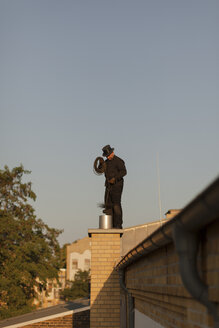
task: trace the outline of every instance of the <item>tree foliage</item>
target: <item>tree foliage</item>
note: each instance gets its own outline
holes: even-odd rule
[[[36,196],[32,189],[31,182],[23,183],[23,176],[31,172],[24,169],[22,165],[11,170],[6,165],[4,170],[0,170],[0,319],[24,313],[31,310],[36,288],[43,288],[46,284],[46,280],[50,278],[57,278],[60,265],[60,247],[57,238],[61,231],[49,227],[40,219],[36,218],[35,211],[30,202],[35,200]]]
[[[66,257],[67,253],[66,255],[67,251],[67,246],[71,244],[67,243],[63,245],[60,250],[60,256],[61,264],[61,268],[66,268],[67,263],[66,262]]]
[[[74,279],[75,280],[71,282],[71,287],[69,288],[65,288],[61,293],[62,298],[66,301],[73,300],[79,298],[85,297],[89,297],[90,291],[90,271],[83,271],[79,269],[75,275]]]

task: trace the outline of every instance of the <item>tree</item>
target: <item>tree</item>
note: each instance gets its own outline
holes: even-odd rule
[[[36,218],[35,211],[30,202],[35,200],[36,196],[32,189],[31,182],[23,183],[22,179],[25,174],[30,174],[30,171],[24,170],[23,166],[21,165],[10,170],[6,165],[4,170],[0,170],[0,319],[24,313],[29,311],[34,307],[32,306],[36,288],[41,289],[45,287],[47,279],[58,278],[58,271],[60,267],[60,247],[57,238],[62,231],[48,227],[41,219]]]
[[[61,247],[60,251],[61,263],[61,268],[66,268],[66,258],[67,246],[71,244],[70,243],[66,243]]]
[[[90,271],[83,271],[79,269],[75,275],[74,279],[75,280],[71,282],[71,286],[70,288],[66,288],[61,292],[61,296],[67,301],[72,300],[83,297],[89,297],[90,291]]]

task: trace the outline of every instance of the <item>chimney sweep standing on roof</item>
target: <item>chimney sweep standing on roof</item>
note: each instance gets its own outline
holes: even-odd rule
[[[122,224],[123,222],[122,217],[121,196],[122,194],[124,181],[123,178],[127,173],[125,165],[125,162],[114,154],[114,148],[111,148],[110,145],[106,145],[106,146],[102,148],[103,153],[102,155],[107,158],[107,159],[99,165],[104,167],[105,181],[105,194],[104,198],[105,204],[105,208],[103,211],[105,214],[113,216],[113,227],[115,228],[122,229]]]

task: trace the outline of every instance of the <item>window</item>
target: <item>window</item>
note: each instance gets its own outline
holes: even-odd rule
[[[74,270],[78,269],[78,260],[73,259],[72,262],[72,269]]]
[[[90,259],[85,259],[84,264],[84,268],[85,270],[89,270],[90,268]]]

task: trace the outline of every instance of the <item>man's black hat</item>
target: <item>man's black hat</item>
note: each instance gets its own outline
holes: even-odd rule
[[[102,156],[108,157],[114,150],[114,148],[111,148],[110,145],[107,145],[102,148],[103,153]]]

